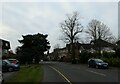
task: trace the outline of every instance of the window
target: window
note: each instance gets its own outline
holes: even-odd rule
[[[8,43],[5,43],[5,46],[8,47]]]

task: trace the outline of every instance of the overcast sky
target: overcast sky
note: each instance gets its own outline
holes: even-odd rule
[[[78,11],[80,14],[81,20],[80,20],[85,29],[87,25],[92,19],[96,19],[102,22],[108,26],[113,34],[113,35],[117,37],[118,35],[118,3],[116,2],[3,2],[5,3],[0,3],[0,10],[3,10],[1,11],[0,12],[0,38],[10,41],[12,50],[15,50],[16,47],[20,45],[18,41],[18,39],[22,39],[22,35],[33,34],[40,33],[44,34],[48,34],[48,39],[50,42],[51,47],[52,47],[50,51],[52,51],[52,50],[56,44],[60,44],[61,48],[65,46],[63,42],[58,39],[61,37],[60,25],[60,21],[61,22],[66,18],[66,14],[70,14],[74,11]],[[81,38],[85,36],[81,34]]]

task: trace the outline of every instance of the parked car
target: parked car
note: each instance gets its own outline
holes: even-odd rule
[[[19,61],[16,59],[6,59],[11,62],[9,63],[19,64]]]
[[[19,64],[10,63],[10,61],[6,60],[2,60],[2,71],[4,72],[5,71],[9,71],[9,72],[17,70],[21,69],[20,68]]]
[[[100,59],[99,59],[92,58],[88,60],[88,67],[103,68],[108,68],[108,63],[107,63]]]

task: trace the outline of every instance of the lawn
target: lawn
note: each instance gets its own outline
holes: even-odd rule
[[[43,70],[40,64],[38,65],[33,65],[21,67],[20,71],[16,72],[7,82],[4,83],[12,83],[10,84],[15,83],[27,83],[36,84],[40,84],[41,80],[42,82],[43,74]]]

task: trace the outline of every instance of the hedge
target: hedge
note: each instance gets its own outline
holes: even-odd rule
[[[107,57],[102,57],[101,59],[106,62],[109,63],[110,66],[120,67],[120,58],[116,57],[117,58],[112,57],[106,58]]]

